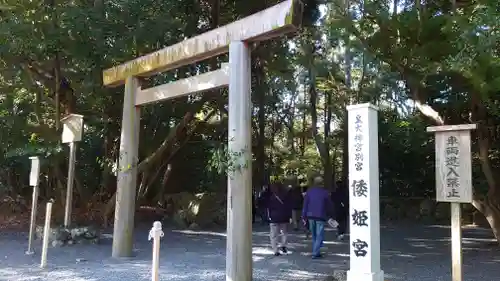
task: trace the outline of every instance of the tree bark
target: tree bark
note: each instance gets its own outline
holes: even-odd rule
[[[499,245],[500,245],[500,209],[499,190],[497,176],[498,172],[494,172],[489,159],[490,147],[490,137],[489,132],[485,124],[487,121],[487,112],[478,93],[474,93],[471,98],[471,121],[477,124],[478,127],[476,131],[478,140],[477,143],[479,150],[479,158],[482,170],[488,184],[488,192],[484,198],[480,198],[475,192],[472,205],[485,216]],[[444,120],[437,111],[427,104],[423,103],[422,95],[413,95],[414,99],[418,99],[417,103],[419,104],[417,107],[422,114],[430,119],[437,125],[445,125]],[[414,88],[410,92],[421,94],[418,90]]]
[[[266,155],[265,150],[266,138],[265,134],[266,122],[266,102],[265,95],[266,91],[264,83],[265,76],[259,57],[256,60],[256,68],[255,73],[258,104],[258,134],[256,154],[257,169],[256,173],[257,175],[259,188],[266,184],[266,174],[265,169]]]
[[[342,123],[342,136],[343,142],[342,147],[343,145],[342,152],[342,180],[344,184],[348,184],[349,166],[349,157],[348,153],[349,149],[348,125],[347,115],[347,111],[344,112],[344,117]]]
[[[335,190],[334,160],[332,159],[330,151],[330,134],[332,118],[332,91],[328,91],[324,94],[326,95],[324,105],[325,106],[324,111],[324,147],[325,153],[323,163],[324,161],[324,168],[325,186],[331,190]]]
[[[315,80],[310,69],[309,74],[310,80],[308,85],[309,89],[309,93],[311,113],[311,123],[313,137],[314,139],[323,164],[324,174],[325,187],[331,188],[331,165],[330,154],[326,142],[328,140],[322,140],[318,130],[317,124],[318,120],[317,111],[317,98],[318,98],[315,84]]]
[[[169,163],[173,157],[183,145],[179,145],[173,152],[171,149],[174,144],[179,137],[179,133],[187,127],[194,119],[194,113],[200,110],[204,103],[204,99],[203,99],[197,103],[194,110],[186,113],[182,121],[175,127],[156,151],[138,165],[138,174],[142,173],[141,186],[141,191],[136,198],[138,200],[142,199],[146,192],[145,191],[152,182],[148,175],[144,175],[145,171],[149,169],[161,159],[165,157],[164,153],[171,151],[165,163]],[[116,190],[103,209],[103,218],[104,226],[107,226],[108,219],[113,212],[116,201]],[[214,110],[207,114],[202,122],[208,121],[215,113],[215,110]],[[196,130],[197,126],[185,135],[187,139]],[[155,172],[155,179],[157,175]]]
[[[479,93],[476,92],[472,94],[471,101],[471,121],[477,124],[476,134],[478,139],[479,153],[479,158],[482,170],[488,184],[488,191],[485,198],[481,201],[475,197],[473,204],[486,218],[498,243],[500,244],[500,189],[498,185],[500,181],[498,174],[498,171],[494,171],[490,159],[490,152],[492,136],[487,126],[488,122],[488,113]]]

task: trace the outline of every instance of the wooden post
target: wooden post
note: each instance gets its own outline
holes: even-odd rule
[[[162,226],[161,222],[157,221],[155,221],[151,230],[150,229],[148,240],[154,239],[153,240],[153,244],[152,265],[152,281],[159,281],[159,265],[160,249],[160,245],[161,239],[164,235],[164,232],[162,230]]]
[[[452,263],[452,273],[453,281],[463,281],[462,272],[463,267],[462,264],[462,243],[461,220],[461,203],[451,203],[451,231]]]
[[[347,273],[347,281],[384,281],[384,273],[381,269],[380,260],[380,224],[379,201],[379,174],[378,151],[378,119],[377,114],[378,108],[371,104],[367,103],[348,106],[349,165],[350,217],[350,269]]]
[[[33,188],[32,200],[31,217],[30,222],[28,248],[25,254],[30,255],[34,254],[33,250],[32,245],[34,239],[36,226],[37,208],[38,195],[39,191],[39,180],[40,166],[40,162],[38,157],[30,157],[31,161],[30,184]]]
[[[83,129],[83,115],[74,114],[70,114],[61,120],[63,124],[62,143],[69,143],[70,152],[69,156],[68,169],[67,186],[65,206],[64,225],[65,227],[69,227],[71,223],[72,208],[73,202],[73,189],[75,174],[76,150],[77,146],[77,142],[82,141]]]
[[[140,89],[139,80],[133,76],[126,79],[125,88],[123,112],[120,145],[120,152],[118,164],[117,189],[112,250],[112,257],[128,257],[132,256],[135,207],[136,190],[138,155],[138,146],[140,123],[140,112],[139,108],[135,106],[136,95]]]
[[[48,202],[46,206],[46,210],[45,221],[43,238],[42,249],[41,261],[40,268],[45,268],[47,264],[47,254],[49,242],[50,230],[51,213],[53,202]]]
[[[470,131],[476,128],[476,124],[466,124],[462,125],[456,125],[428,127],[426,131],[435,133],[436,172],[436,201],[441,202],[451,202],[451,226],[452,270],[452,281],[463,281],[462,250],[461,213],[461,203],[472,203],[472,179],[470,137]]]
[[[68,171],[67,190],[65,206],[64,227],[69,227],[71,223],[72,205],[74,177],[75,171],[76,146],[78,144],[75,142],[70,142],[69,145],[70,151]]]
[[[227,232],[226,265],[226,281],[252,281],[252,220],[251,215],[252,209],[251,204],[252,200],[251,152],[251,75],[250,50],[244,42],[230,42],[229,51],[230,77],[229,88],[229,103],[228,148],[231,168],[229,166],[228,177]]]

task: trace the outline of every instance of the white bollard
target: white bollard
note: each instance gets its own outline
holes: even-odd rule
[[[46,210],[45,222],[42,249],[41,261],[40,268],[45,268],[47,264],[47,253],[49,241],[50,230],[51,212],[53,203],[52,199],[51,201],[47,203]]]
[[[159,263],[160,247],[160,243],[161,237],[165,236],[162,230],[162,226],[161,222],[157,221],[155,221],[151,230],[150,229],[148,240],[154,239],[153,240],[153,245],[152,266],[152,281],[158,281],[159,279]]]

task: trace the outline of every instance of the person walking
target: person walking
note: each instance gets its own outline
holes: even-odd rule
[[[312,237],[312,258],[314,259],[323,257],[320,251],[323,244],[325,224],[329,219],[334,217],[334,211],[332,202],[328,191],[324,186],[322,177],[319,176],[315,178],[314,177],[313,186],[309,188],[305,195],[302,213],[302,217],[304,224],[308,223],[310,232]]]
[[[292,225],[294,230],[296,231],[298,230],[301,216],[302,209],[304,198],[300,188],[300,186],[296,186],[290,185],[289,188],[288,194],[292,210]]]
[[[288,253],[287,244],[287,227],[289,223],[291,216],[291,211],[292,209],[286,192],[281,184],[276,183],[271,185],[270,194],[267,201],[267,206],[268,214],[270,225],[270,236],[271,246],[275,256],[280,256],[282,252],[284,254]],[[278,247],[278,239],[281,235],[281,240],[280,247]]]
[[[252,224],[255,224],[257,209],[256,204],[256,200],[255,200],[257,195],[255,190],[252,190]]]
[[[332,199],[335,209],[336,219],[338,223],[337,232],[337,239],[340,240],[344,239],[346,233],[349,209],[349,194],[348,187],[343,181],[339,181],[335,184],[337,185],[336,191],[332,193]]]
[[[257,212],[261,220],[262,225],[263,224],[267,224],[269,222],[268,219],[267,203],[270,195],[270,191],[269,190],[268,185],[264,185],[261,191],[258,196],[257,201]]]
[[[303,225],[305,229],[306,235],[306,239],[310,239],[308,238],[312,235],[311,234],[309,226],[309,221],[307,220],[306,219],[304,223],[303,221]],[[306,195],[308,189],[308,185],[307,187],[306,185],[302,191],[303,202]],[[302,219],[302,216],[301,217]]]

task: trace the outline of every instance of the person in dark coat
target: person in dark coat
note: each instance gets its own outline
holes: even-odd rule
[[[292,210],[292,224],[295,231],[298,230],[301,214],[303,202],[303,194],[302,194],[300,186],[291,186],[293,185],[289,186],[288,194]]]
[[[257,211],[261,220],[262,223],[265,224],[269,222],[268,217],[267,206],[267,202],[270,195],[270,191],[267,185],[264,185],[261,191],[258,196],[257,201]]]
[[[256,223],[255,222],[256,214],[257,213],[256,202],[255,197],[256,199],[256,193],[254,190],[252,193],[252,224]]]
[[[349,211],[349,188],[343,181],[339,181],[335,184],[337,185],[336,191],[332,193],[332,200],[334,204],[335,209],[336,217],[338,224],[337,231],[338,229],[338,234],[337,239],[341,240],[345,237],[347,226]]]
[[[281,255],[280,251],[285,254],[287,253],[287,227],[290,221],[292,208],[289,199],[286,192],[281,184],[272,184],[269,196],[267,202],[267,206],[268,214],[270,225],[270,234],[271,246],[274,252],[275,256]],[[278,237],[281,236],[281,241],[279,249],[278,247]]]
[[[321,258],[320,248],[323,246],[324,234],[325,225],[329,219],[334,217],[334,209],[330,194],[323,184],[323,178],[318,176],[314,180],[314,185],[308,189],[304,201],[302,216],[304,223],[308,221],[310,230],[312,237],[312,258]]]
[[[309,226],[309,221],[307,219],[303,220],[305,219],[301,216],[303,221],[303,225],[305,229],[306,235],[306,239],[310,239],[308,238],[312,235],[311,234]],[[307,191],[309,187],[308,186],[304,186],[302,189],[302,194],[303,200],[306,197]]]

